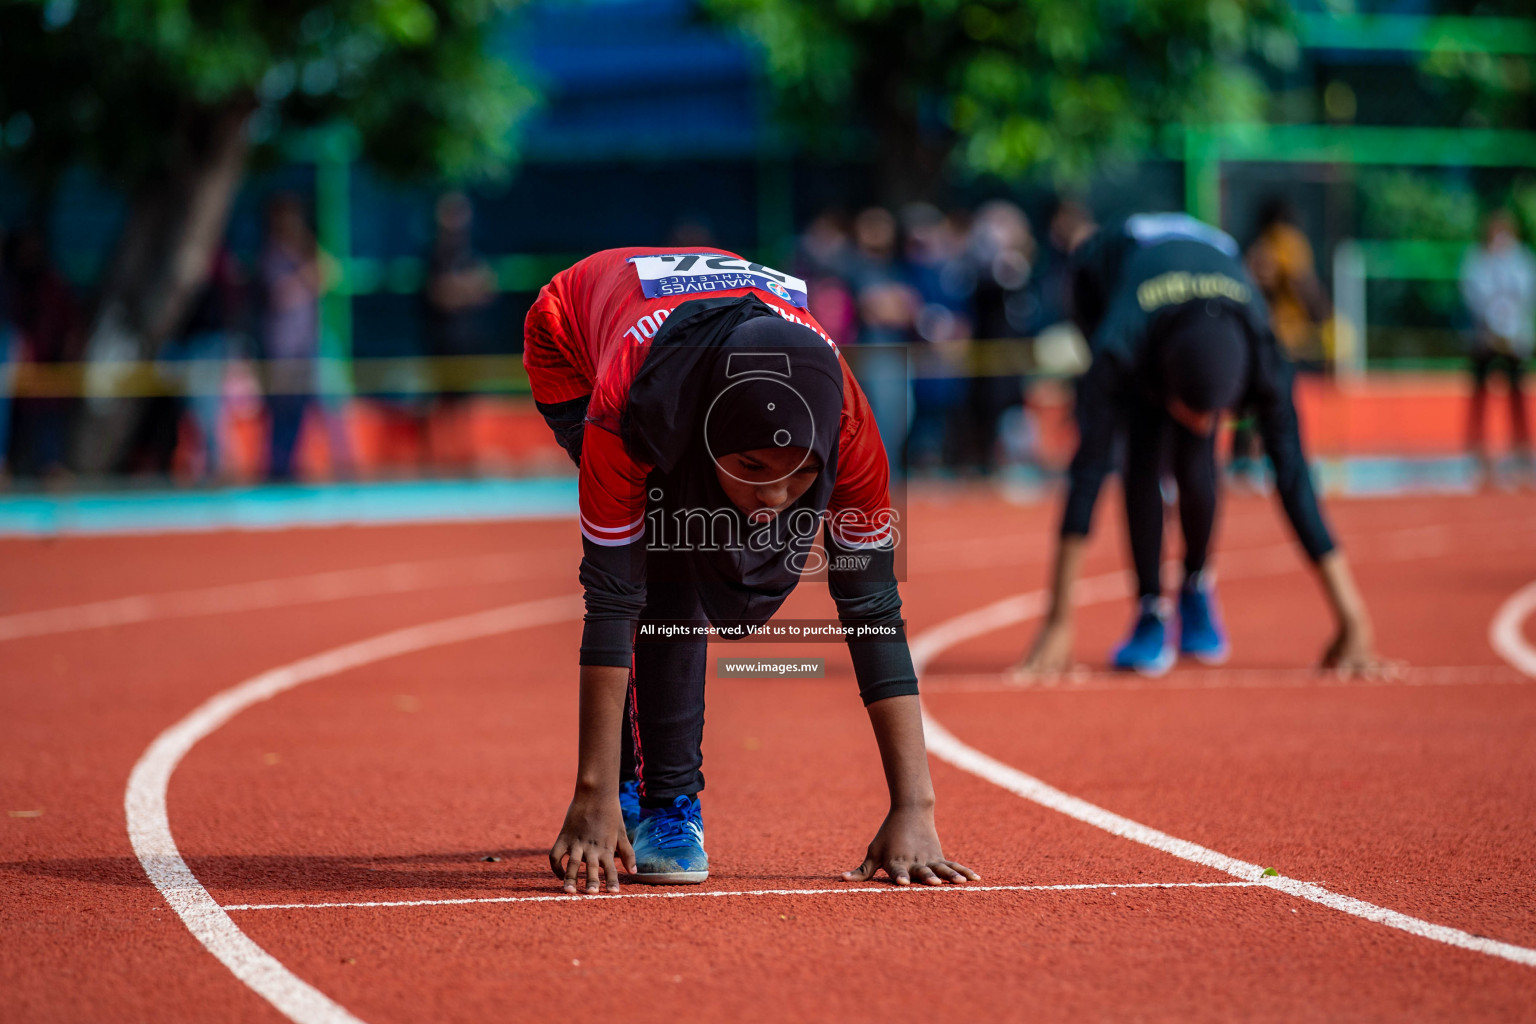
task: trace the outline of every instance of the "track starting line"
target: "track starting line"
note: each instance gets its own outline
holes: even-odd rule
[[[986,886],[963,884],[855,887],[812,889],[773,889],[726,891],[634,892],[436,899],[430,900],[221,905],[224,911],[289,910],[337,908],[373,908],[522,903],[570,902],[606,899],[671,899],[729,897],[834,895],[872,895],[914,893],[956,893],[1035,892],[1098,890],[1144,890],[1250,888],[1271,887],[1264,881],[1221,882],[1090,883],[1037,885],[1002,885]]]

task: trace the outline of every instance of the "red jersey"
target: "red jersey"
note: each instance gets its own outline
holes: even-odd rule
[[[582,442],[579,489],[580,525],[584,537],[598,545],[612,547],[636,542],[644,534],[645,481],[652,468],[629,455],[618,428],[633,382],[660,327],[679,305],[696,298],[754,296],[788,320],[808,327],[836,348],[829,336],[795,300],[804,301],[801,283],[720,249],[626,248],[601,251],[558,273],[541,291],[526,318],[524,362],[536,401],[550,405],[590,396]],[[843,382],[836,479],[828,510],[831,535],[845,548],[865,548],[887,543],[891,534],[888,461],[868,403],[840,353]],[[657,277],[657,261],[689,271],[691,258],[705,261],[692,276]]]

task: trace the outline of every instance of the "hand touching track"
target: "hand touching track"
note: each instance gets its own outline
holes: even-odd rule
[[[616,867],[620,864],[632,874],[636,869],[634,853],[624,829],[616,787],[612,794],[578,794],[572,801],[561,830],[549,854],[549,863],[556,878],[563,880],[564,891],[569,894],[578,893],[585,864],[585,893],[594,895],[600,893],[605,878],[609,892],[617,893],[621,890]]]
[[[922,884],[939,885],[949,882],[962,884],[981,879],[977,873],[964,865],[945,858],[934,824],[931,809],[892,809],[869,847],[865,859],[860,866],[841,875],[845,881],[866,882],[883,869],[896,885],[908,885],[914,880]]]

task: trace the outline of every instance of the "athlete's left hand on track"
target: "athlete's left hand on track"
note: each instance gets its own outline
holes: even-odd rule
[[[883,869],[896,885],[910,885],[913,881],[930,885],[942,885],[946,881],[956,883],[979,880],[980,876],[968,867],[945,858],[930,811],[892,809],[869,847],[864,862],[857,868],[842,874],[844,881],[867,882]]]
[[[555,877],[562,880],[565,894],[578,894],[582,889],[584,875],[586,894],[595,895],[602,891],[602,881],[606,879],[609,893],[619,893],[620,889],[617,867],[621,865],[631,873],[636,870],[635,857],[625,831],[616,787],[610,792],[595,794],[579,790],[573,799],[560,832],[549,854],[549,863]]]

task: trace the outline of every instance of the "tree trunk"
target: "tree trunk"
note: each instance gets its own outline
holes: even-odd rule
[[[208,279],[212,259],[226,230],[232,200],[243,178],[249,148],[246,125],[254,106],[245,102],[189,113],[176,127],[175,154],[169,169],[134,195],[130,213],[104,281],[86,354],[92,366],[86,377],[87,402],[77,444],[78,467],[86,474],[106,473],[118,469],[144,403],[111,396],[117,376],[112,364],[153,358],[180,325],[198,291]]]

